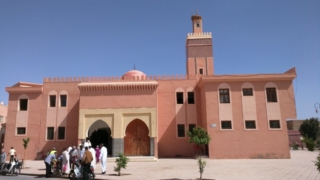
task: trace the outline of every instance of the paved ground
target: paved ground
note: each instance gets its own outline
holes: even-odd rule
[[[224,160],[206,159],[207,163],[203,177],[205,179],[228,180],[320,180],[320,174],[315,167],[313,162],[320,151],[311,152],[304,150],[299,150],[295,151],[291,150],[291,159],[240,159]],[[97,179],[115,179],[148,180],[153,179],[162,180],[166,179],[173,180],[183,180],[200,178],[197,166],[197,161],[194,159],[160,159],[156,162],[129,162],[127,169],[123,170],[124,175],[120,177],[115,175],[113,168],[115,165],[114,161],[107,164],[107,175],[97,175]],[[39,178],[38,174],[44,174],[44,163],[41,161],[27,161],[27,168],[22,170],[22,173],[35,175],[35,178]],[[100,164],[99,163],[95,171],[96,173],[101,172]],[[3,176],[0,176],[0,179],[2,180]]]

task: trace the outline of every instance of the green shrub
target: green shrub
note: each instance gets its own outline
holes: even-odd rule
[[[307,149],[310,151],[314,151],[315,146],[315,142],[312,138],[308,138],[308,136],[304,138],[304,140],[306,144]]]
[[[299,146],[295,141],[292,146],[293,150],[298,150]]]
[[[315,163],[315,167],[316,166],[318,171],[320,171],[320,152],[316,159]]]
[[[114,167],[114,171],[117,172],[118,172],[118,176],[121,176],[121,169],[123,168],[125,169],[129,160],[129,158],[128,158],[121,153],[117,156],[119,157],[116,159],[116,165],[118,166]]]

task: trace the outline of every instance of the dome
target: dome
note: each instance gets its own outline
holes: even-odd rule
[[[128,78],[133,77],[140,77],[138,78],[146,77],[146,74],[138,70],[131,70],[127,72],[121,77],[126,78],[127,78],[130,77]]]

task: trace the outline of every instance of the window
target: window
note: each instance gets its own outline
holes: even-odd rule
[[[55,107],[56,105],[56,95],[50,95],[50,107]]]
[[[278,120],[270,120],[269,123],[270,128],[273,129],[280,129],[280,121]]]
[[[267,100],[267,102],[277,102],[277,99],[276,88],[266,88]]]
[[[224,129],[232,129],[232,126],[231,121],[221,121],[221,128]]]
[[[54,127],[47,127],[47,140],[53,140],[54,138]]]
[[[252,88],[243,88],[242,90],[243,92],[243,96],[253,96],[253,92]]]
[[[197,126],[194,124],[189,124],[189,131],[190,133],[193,129],[194,128]]]
[[[177,127],[178,133],[178,137],[185,137],[185,128],[184,124],[178,124]]]
[[[58,140],[61,140],[65,139],[65,127],[58,127]]]
[[[203,74],[203,69],[201,67],[199,70],[199,74]]]
[[[4,123],[4,119],[5,119],[3,115],[2,117],[0,114],[0,123]]]
[[[230,103],[229,93],[229,89],[221,89],[219,90],[220,96],[220,103]]]
[[[245,128],[248,129],[256,129],[256,124],[254,120],[246,120],[245,123]]]
[[[67,105],[67,95],[60,95],[60,104],[61,102],[60,107],[66,107]]]
[[[195,104],[194,96],[194,92],[188,92],[188,104]]]
[[[28,109],[28,99],[22,99],[18,100],[20,101],[19,105],[20,107],[20,111],[27,111]]]
[[[18,127],[17,130],[17,134],[20,135],[25,135],[26,133],[26,128],[24,127]]]
[[[183,92],[177,92],[176,95],[177,104],[183,104]]]
[[[200,27],[200,23],[199,20],[196,24],[196,27],[199,28]]]

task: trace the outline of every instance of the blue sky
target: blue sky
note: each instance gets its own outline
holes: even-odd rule
[[[163,1],[142,0],[92,1],[66,1],[62,0],[48,1],[30,1],[0,0],[0,101],[8,102],[8,94],[4,89],[20,81],[38,83],[42,83],[44,77],[113,76],[120,76],[133,68],[134,62],[137,69],[142,71],[149,75],[170,75],[185,74],[185,44],[187,32],[191,32],[191,11],[195,12],[197,6],[203,19],[204,32],[212,32],[213,39],[214,63],[215,74],[244,74],[267,73],[282,73],[293,67],[297,67],[297,77],[294,81],[294,86],[298,119],[303,119],[320,115],[315,113],[314,104],[320,101],[320,0],[267,0],[263,1],[249,0],[206,1],[202,0],[193,1],[189,0]]]

